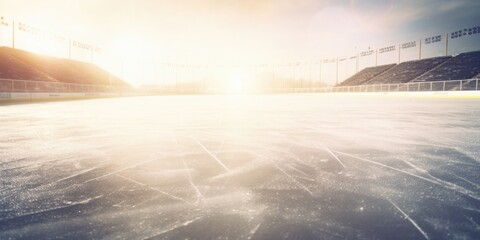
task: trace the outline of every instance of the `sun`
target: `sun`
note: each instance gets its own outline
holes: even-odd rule
[[[228,75],[227,88],[227,93],[232,94],[238,94],[242,93],[245,89],[246,77],[244,73],[238,70],[231,70]]]

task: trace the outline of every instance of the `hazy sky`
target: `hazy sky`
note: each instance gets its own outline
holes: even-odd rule
[[[304,60],[324,58],[352,52],[356,48],[382,46],[392,43],[422,38],[434,34],[480,25],[480,0],[346,0],[342,1],[320,0],[128,0],[0,0],[0,14],[55,29],[72,37],[89,41],[108,48],[114,46],[122,39],[127,39],[135,45],[134,49],[143,50],[163,60],[199,62],[211,61],[250,62],[260,62],[285,59],[294,60]]]

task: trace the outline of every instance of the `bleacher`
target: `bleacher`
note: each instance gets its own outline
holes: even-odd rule
[[[40,55],[16,49],[4,47],[0,47],[0,78],[5,79],[11,79],[35,81],[68,83],[98,85],[104,85],[127,86],[125,82],[97,66],[93,64],[64,59]]]
[[[473,78],[480,75],[480,50],[475,52],[469,52],[460,54],[450,59],[442,64],[436,68],[431,70],[420,76],[413,81],[434,81],[455,80],[468,79]]]
[[[32,68],[29,64],[24,62],[17,58],[15,52],[17,51],[12,51],[8,48],[0,48],[0,78],[7,79],[26,79],[34,81],[56,82],[56,80],[50,77],[36,69]]]
[[[405,83],[411,81],[416,78],[427,72],[451,58],[451,56],[444,56],[442,57],[438,57],[426,59],[410,61],[401,63],[391,68],[379,75],[364,83],[362,85],[381,84],[388,84]]]
[[[384,65],[372,67],[369,67],[362,70],[356,74],[347,79],[338,85],[341,86],[355,86],[360,85],[368,81],[374,77],[377,76],[382,73],[395,66],[397,64],[387,64],[389,65]]]

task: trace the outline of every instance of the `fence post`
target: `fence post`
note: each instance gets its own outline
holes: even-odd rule
[[[410,84],[406,83],[407,88],[407,92],[411,91],[409,89],[409,85]]]
[[[459,82],[460,86],[459,87],[460,91],[462,91],[462,82],[464,81],[460,80]]]
[[[433,82],[430,82],[430,91],[433,91]]]
[[[478,90],[478,81],[479,81],[477,77],[476,82],[476,90]]]
[[[420,82],[417,83],[417,88],[418,90],[416,91],[420,91]]]
[[[445,91],[445,87],[446,83],[447,82],[443,81],[443,91]]]

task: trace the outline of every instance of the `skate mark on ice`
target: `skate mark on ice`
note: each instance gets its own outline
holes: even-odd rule
[[[427,234],[412,218],[405,212],[392,201],[389,199],[387,199],[397,210],[398,211],[410,222],[411,222],[414,227],[422,234],[424,238],[428,240],[429,238]]]
[[[221,166],[227,171],[230,172],[231,170],[217,157],[202,144],[199,140],[192,136],[192,139],[197,142],[196,143],[200,145],[202,149],[206,152]]]

